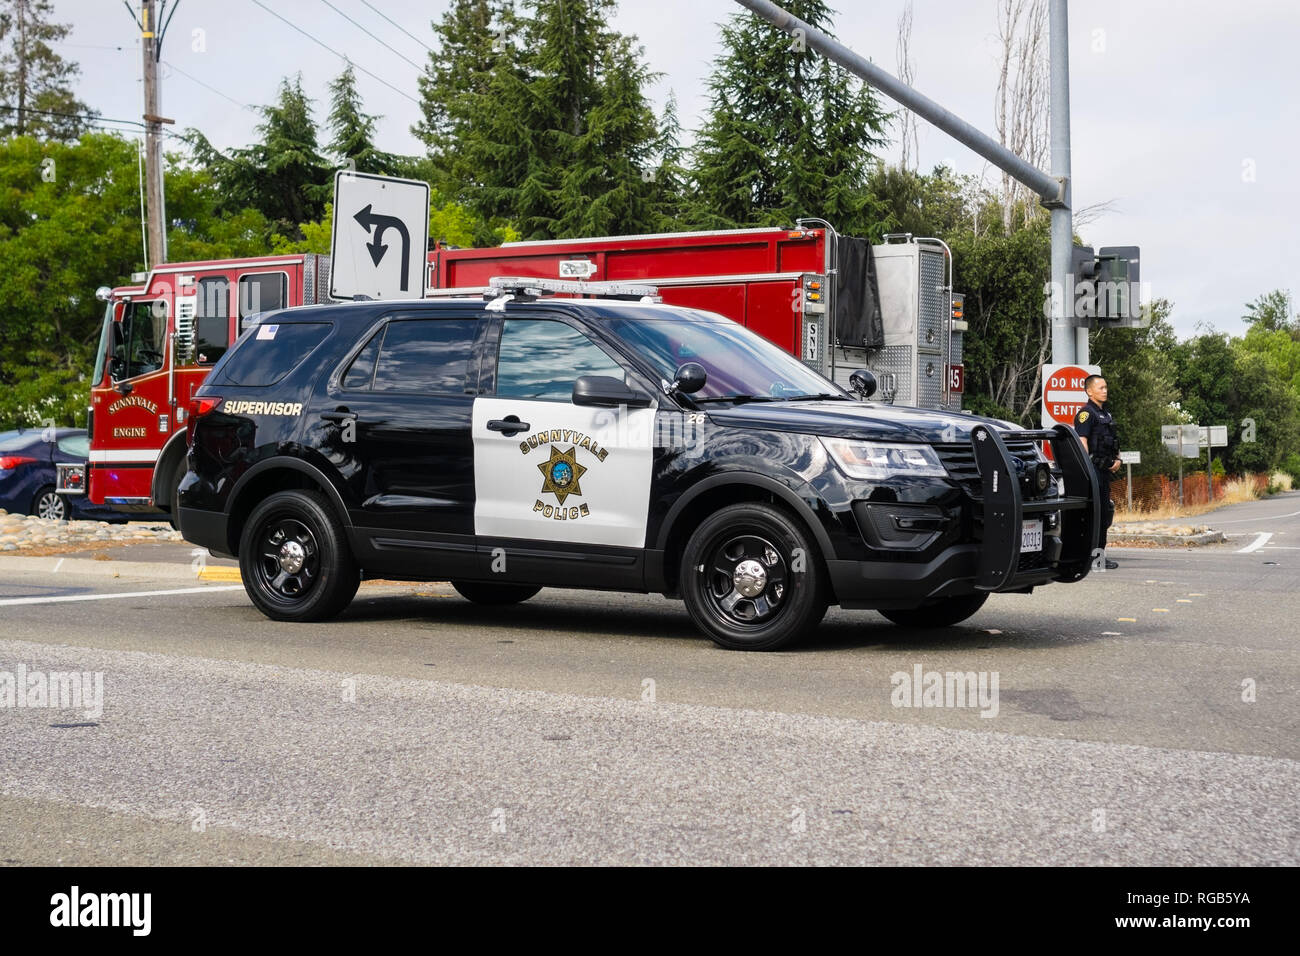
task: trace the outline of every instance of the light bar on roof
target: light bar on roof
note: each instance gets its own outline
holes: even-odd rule
[[[556,279],[525,277],[508,277],[496,276],[489,279],[489,287],[499,295],[508,293],[537,297],[547,294],[559,293],[605,297],[656,297],[659,290],[654,286],[630,283],[573,281]]]

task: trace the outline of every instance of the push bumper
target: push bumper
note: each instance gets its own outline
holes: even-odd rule
[[[980,478],[983,516],[983,540],[950,545],[928,562],[827,560],[827,568],[839,605],[848,608],[911,608],[930,600],[982,591],[1021,591],[1054,582],[1082,581],[1092,567],[1100,529],[1100,491],[1096,475],[1076,435],[1064,425],[1042,431],[1021,431],[1002,434],[982,424],[972,431],[971,443]],[[1021,485],[1021,469],[1005,441],[1049,441],[1064,482],[1064,495],[1047,499],[1026,498]],[[1045,537],[1043,551],[1020,560],[1024,519],[1059,513],[1060,529]]]

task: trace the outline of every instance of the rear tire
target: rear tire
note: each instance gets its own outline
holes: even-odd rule
[[[253,510],[241,533],[239,556],[242,581],[251,600],[266,616],[276,620],[301,622],[322,621],[335,617],[351,602],[360,584],[360,570],[349,547],[343,528],[326,497],[314,491],[283,491],[270,496]]]
[[[168,486],[169,522],[173,530],[180,531],[179,516],[179,492],[178,487],[188,470],[186,459],[183,455],[173,472],[172,478]]]
[[[39,489],[33,500],[31,514],[45,519],[65,521],[69,520],[71,509],[69,503],[55,491],[54,486],[46,486]]]
[[[801,524],[788,513],[763,503],[742,503],[723,508],[703,521],[690,537],[684,551],[680,572],[681,592],[692,621],[717,644],[728,649],[765,651],[787,646],[815,628],[827,610],[826,585],[815,543]]]
[[[487,606],[504,606],[517,604],[527,600],[534,596],[541,590],[540,586],[516,584],[496,584],[474,581],[462,581],[454,580],[450,583],[464,598],[476,604]]]
[[[987,600],[989,592],[981,592],[976,594],[942,598],[913,609],[882,609],[878,612],[894,623],[904,627],[921,628],[936,628],[952,626],[965,620],[978,612]]]

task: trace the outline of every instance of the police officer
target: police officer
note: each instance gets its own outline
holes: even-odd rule
[[[1104,553],[1107,543],[1107,531],[1113,521],[1114,507],[1110,495],[1110,484],[1113,475],[1120,468],[1118,440],[1112,414],[1104,409],[1108,396],[1107,382],[1101,375],[1089,375],[1084,382],[1084,389],[1089,401],[1075,416],[1074,427],[1091,459],[1099,480],[1099,489],[1102,496],[1102,522],[1099,543]],[[1105,569],[1112,570],[1118,568],[1118,562],[1105,558]]]

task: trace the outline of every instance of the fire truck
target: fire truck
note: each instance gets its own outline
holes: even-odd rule
[[[493,276],[653,285],[664,303],[718,312],[760,334],[847,389],[852,371],[870,369],[879,381],[878,401],[960,411],[962,322],[953,305],[951,251],[939,240],[890,235],[882,245],[840,235],[823,221],[801,220],[794,229],[766,228],[510,243],[487,249],[438,248],[428,253],[425,296],[472,295],[486,292]],[[91,391],[89,472],[78,465],[60,467],[59,489],[126,512],[175,515],[175,491],[185,471],[185,420],[192,395],[211,367],[257,313],[329,300],[329,257],[307,254],[168,264],[133,277],[134,284],[96,293],[106,304]]]
[[[192,394],[254,314],[280,308],[328,300],[329,257],[301,254],[167,264],[132,276],[133,284],[116,288],[100,287],[95,296],[106,303],[91,384],[87,423],[91,447],[87,463],[59,466],[58,491],[70,495],[89,493],[90,500],[126,513],[175,515],[176,488],[185,472],[185,420]]]

